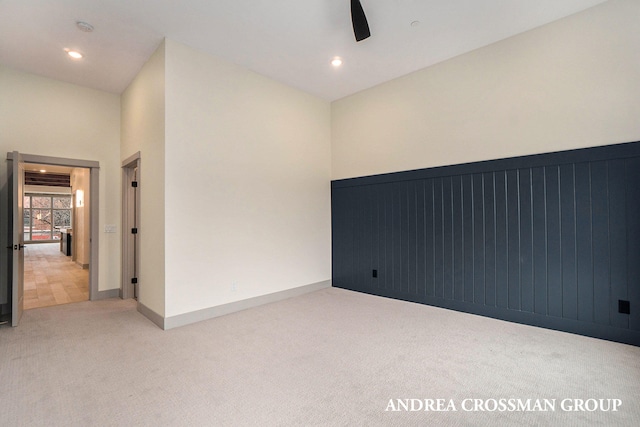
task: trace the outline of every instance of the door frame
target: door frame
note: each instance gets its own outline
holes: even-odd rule
[[[89,224],[90,246],[89,279],[89,300],[93,301],[99,299],[99,209],[99,173],[100,167],[98,161],[82,160],[20,153],[22,162],[26,164],[31,163],[80,168],[85,168],[90,170],[90,185],[89,189],[90,205],[90,219]],[[7,152],[7,160],[13,162],[13,152]],[[13,199],[8,202],[13,205]]]
[[[133,227],[140,228],[140,188],[141,156],[139,151],[122,161],[122,267],[120,297],[124,299],[134,298],[140,296],[136,294],[136,285],[139,294],[140,279],[139,275],[140,269],[140,242],[138,238],[139,234],[132,235],[131,230]],[[135,179],[138,183],[137,187],[133,188],[131,184],[134,180],[135,173]],[[138,281],[135,286],[132,282],[134,276]],[[137,174],[134,172],[137,168]]]

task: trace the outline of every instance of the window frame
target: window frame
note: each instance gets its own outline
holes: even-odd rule
[[[63,193],[49,193],[25,192],[23,196],[25,198],[29,197],[29,207],[26,207],[26,202],[23,210],[29,212],[29,220],[28,231],[25,223],[25,236],[25,243],[51,243],[60,242],[60,227],[55,227],[55,211],[69,211],[69,228],[71,228],[73,223],[73,197],[71,194]],[[33,232],[34,220],[33,211],[38,209],[39,211],[48,210],[51,219],[50,230],[50,239],[33,239]],[[45,197],[50,199],[49,208],[33,207],[33,197]],[[68,198],[70,202],[69,204],[70,208],[54,208],[54,198]],[[29,240],[26,238],[28,233]]]

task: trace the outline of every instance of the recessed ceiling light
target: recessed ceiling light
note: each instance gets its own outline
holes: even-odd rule
[[[336,67],[340,67],[343,63],[342,59],[338,57],[334,57],[331,62],[332,66]]]
[[[417,21],[412,21],[410,25],[412,26],[410,27],[418,27],[420,25],[420,21],[415,20]]]
[[[73,50],[65,49],[65,50],[69,56],[75,59],[79,59],[83,58],[83,55],[79,52]]]

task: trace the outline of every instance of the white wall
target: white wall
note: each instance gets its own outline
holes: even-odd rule
[[[483,160],[640,140],[640,32],[638,28],[640,0],[612,0],[592,9],[348,97],[332,104],[332,178],[337,179]]]
[[[162,317],[165,313],[165,180],[165,47],[163,42],[143,67],[140,72],[122,95],[122,131],[120,151],[120,162],[139,151],[141,156],[139,176],[140,188],[140,241],[139,302]]]
[[[74,85],[17,71],[0,65],[0,158],[5,159],[7,152],[15,150],[28,154],[96,161],[100,162],[99,211],[100,220],[99,273],[99,291],[119,288],[120,254],[120,243],[118,235],[102,233],[105,224],[120,224],[119,172],[120,99],[117,95]],[[0,188],[3,193],[0,199],[0,241],[7,241],[6,161],[0,159]],[[4,244],[0,248],[0,259],[5,263]],[[4,293],[0,288],[0,300]],[[1,264],[3,272],[6,266]]]
[[[289,289],[330,279],[330,105],[324,101],[183,45],[166,40],[166,166],[165,183],[166,317],[173,316],[244,299]]]

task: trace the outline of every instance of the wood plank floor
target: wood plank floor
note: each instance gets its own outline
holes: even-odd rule
[[[24,310],[88,300],[88,269],[83,269],[60,251],[60,243],[47,243],[43,244],[34,244],[26,245],[25,250],[24,277]]]

